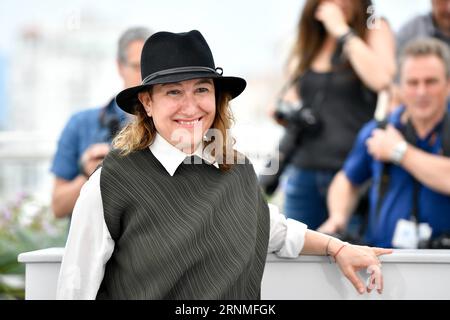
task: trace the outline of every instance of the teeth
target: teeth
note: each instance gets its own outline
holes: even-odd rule
[[[199,119],[195,119],[197,120],[187,121],[178,120],[179,123],[183,125],[193,125],[199,121]]]

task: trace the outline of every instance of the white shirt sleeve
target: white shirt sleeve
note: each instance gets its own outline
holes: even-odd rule
[[[110,258],[114,249],[114,243],[105,222],[100,187],[100,177],[101,169],[98,169],[83,186],[80,192],[80,195],[76,202],[72,217],[70,228],[60,271],[57,288],[56,299],[95,299],[104,275],[105,267],[107,262]]]
[[[291,219],[287,219],[284,215],[280,213],[277,206],[269,203],[268,205],[270,210],[270,236],[269,240],[268,253],[275,253],[280,257],[293,258],[297,257],[300,253],[304,245],[305,236],[307,228],[307,225],[298,221]]]

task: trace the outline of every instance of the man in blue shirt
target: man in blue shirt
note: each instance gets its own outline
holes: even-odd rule
[[[443,128],[450,126],[449,110],[448,97],[450,85],[450,53],[447,45],[437,39],[420,39],[410,43],[405,49],[400,60],[400,92],[405,103],[390,115],[386,129],[380,129],[374,121],[368,123],[361,130],[352,150],[343,167],[333,180],[328,195],[329,218],[318,230],[322,232],[334,233],[344,230],[358,196],[360,186],[372,178],[370,194],[370,211],[365,239],[368,244],[383,247],[417,248],[420,240],[428,241],[450,231],[450,158],[443,155],[443,140],[448,139],[449,131]],[[385,192],[379,192],[384,166],[388,168],[387,173],[389,183]],[[406,142],[407,132],[413,132],[413,142]]]
[[[127,117],[123,111],[117,106],[114,97],[106,106],[85,110],[74,114],[67,123],[59,139],[56,153],[50,170],[55,176],[52,198],[52,208],[56,217],[65,217],[71,214],[82,186],[91,174],[110,150],[110,144],[114,135],[126,121]],[[140,65],[140,58],[143,45],[145,41],[152,33],[146,28],[139,27],[126,30],[121,36],[118,43],[118,53],[117,57],[118,71],[124,83],[124,88],[140,85],[141,80]]]

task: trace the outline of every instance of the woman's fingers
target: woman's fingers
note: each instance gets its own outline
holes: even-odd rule
[[[383,248],[373,247],[372,249],[376,256],[378,256],[386,254],[391,254],[393,251],[393,249],[389,249]]]
[[[364,285],[360,278],[357,275],[354,269],[350,267],[350,268],[347,269],[344,274],[349,280],[360,294],[364,293]]]
[[[370,275],[367,286],[367,292],[371,292],[372,290],[376,288],[379,293],[382,293],[383,287],[383,279],[381,269],[381,265],[370,265],[367,269],[367,273],[371,274]]]
[[[380,284],[380,288],[377,288],[378,293],[381,294],[383,290],[384,285],[383,276],[381,273]]]
[[[364,293],[365,291],[370,292],[375,289],[381,294],[383,290],[383,277],[381,269],[381,264],[377,257],[384,254],[390,254],[394,250],[390,249],[373,247],[349,246],[355,250],[348,251],[347,254],[342,255],[338,262],[343,273],[348,279],[360,294]],[[365,284],[357,274],[357,270],[366,269],[366,272],[370,275]]]

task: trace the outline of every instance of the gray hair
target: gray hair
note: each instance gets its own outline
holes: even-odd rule
[[[400,63],[400,71],[405,61],[409,57],[416,57],[432,55],[440,59],[444,63],[447,78],[450,78],[450,51],[446,43],[440,40],[433,38],[421,38],[409,42],[402,51],[399,61]]]
[[[131,42],[140,40],[144,41],[151,36],[152,32],[148,28],[142,27],[133,27],[135,28],[130,28],[125,31],[121,36],[118,42],[118,49],[117,56],[118,60],[122,63],[127,63],[127,50],[128,46]]]

